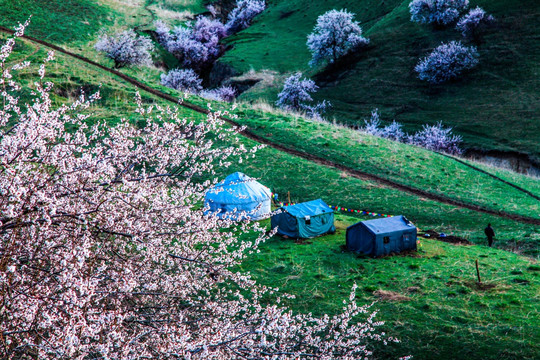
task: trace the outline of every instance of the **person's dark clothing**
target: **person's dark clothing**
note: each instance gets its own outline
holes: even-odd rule
[[[488,241],[488,245],[491,247],[493,243],[493,238],[495,235],[495,233],[492,227],[491,226],[487,226],[484,231],[487,237]]]

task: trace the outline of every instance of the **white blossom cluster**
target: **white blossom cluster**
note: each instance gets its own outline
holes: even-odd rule
[[[185,67],[199,70],[212,64],[219,56],[221,52],[221,48],[218,41],[227,35],[224,25],[217,20],[212,20],[202,16],[197,19],[195,23],[187,26],[177,26],[171,31],[166,24],[161,21],[155,23],[158,40],[166,50],[176,57]]]
[[[460,19],[455,27],[462,32],[463,37],[474,37],[479,29],[482,27],[492,24],[495,20],[494,16],[487,14],[481,7],[477,7],[471,10]]]
[[[235,7],[229,14],[225,26],[229,34],[233,34],[250,26],[253,19],[259,14],[265,10],[266,5],[264,0],[238,0]]]
[[[360,130],[368,134],[404,143],[415,145],[434,151],[452,154],[460,154],[461,150],[459,146],[462,141],[461,136],[452,134],[452,128],[444,128],[441,122],[434,125],[424,125],[422,130],[413,134],[408,134],[403,131],[403,125],[394,120],[391,124],[383,127],[381,125],[380,115],[377,109],[373,109],[370,119],[364,120],[365,124]]]
[[[464,72],[473,68],[478,65],[479,61],[478,59],[479,55],[475,46],[467,47],[457,40],[452,42],[440,45],[428,56],[423,59],[416,65],[415,70],[421,80],[425,80],[432,84],[440,84],[459,77]]]
[[[182,91],[189,93],[195,94],[202,90],[202,81],[195,71],[191,69],[174,69],[165,74],[161,74],[161,85],[177,90]]]
[[[315,66],[324,62],[333,63],[343,56],[369,43],[368,39],[362,36],[362,30],[357,21],[353,21],[354,14],[342,9],[338,11],[334,9],[329,11],[318,17],[317,22],[312,33],[308,36],[307,45],[312,54],[311,66]]]
[[[224,86],[214,89],[203,89],[202,80],[194,70],[190,69],[174,69],[165,74],[161,74],[161,84],[164,86],[187,93],[198,95],[209,100],[232,102],[236,96],[236,90],[230,86]]]
[[[429,24],[447,25],[455,22],[463,11],[469,6],[469,0],[413,0],[409,5],[411,17],[411,21],[420,23]]]
[[[104,52],[106,56],[112,59],[115,63],[114,67],[119,68],[127,66],[142,65],[148,65],[152,64],[152,59],[151,54],[154,50],[154,46],[150,38],[137,35],[134,30],[130,29],[113,35],[106,34],[102,34],[95,45],[95,49],[100,52]]]
[[[233,87],[225,85],[218,88],[212,89],[208,89],[200,91],[198,95],[206,99],[210,100],[230,102],[234,101],[237,94],[236,90]]]
[[[452,154],[460,154],[461,150],[459,146],[462,141],[461,136],[452,134],[452,128],[444,128],[441,122],[434,125],[424,125],[421,131],[417,132],[413,135],[408,137],[408,143],[426,148],[426,149],[434,151]]]
[[[264,0],[239,0],[234,8],[229,14],[226,25],[217,20],[202,16],[198,17],[194,24],[188,23],[187,26],[177,26],[171,30],[166,24],[161,21],[156,21],[156,34],[159,42],[163,45],[165,49],[176,57],[185,67],[192,68],[198,71],[212,64],[220,55],[222,51],[219,41],[226,36],[246,28],[250,25],[254,17],[263,11],[266,7]]]
[[[314,101],[310,94],[317,91],[318,87],[313,80],[306,78],[302,78],[302,73],[299,72],[286,79],[282,90],[278,95],[278,99],[275,104],[280,108],[287,110],[298,111],[302,111],[306,112],[308,116],[315,118],[320,118],[322,112],[331,105],[326,101],[316,104],[310,104]]]
[[[203,89],[196,73],[200,74],[210,69],[212,65],[223,52],[223,48],[219,43],[222,38],[248,27],[255,16],[264,10],[266,6],[264,0],[240,0],[229,14],[227,23],[223,24],[219,20],[201,16],[193,23],[189,23],[185,26],[177,26],[171,30],[163,21],[155,21],[157,39],[166,50],[176,57],[186,70],[175,69],[166,74],[161,75],[161,84],[179,90],[195,93],[210,100],[233,101],[236,95],[236,90],[229,86],[224,86],[214,89]],[[210,6],[211,13],[215,16],[215,8]]]
[[[371,342],[393,340],[378,332],[375,314],[355,304],[355,286],[339,315],[318,317],[307,314],[295,314],[281,305],[276,290],[259,285],[237,265],[267,237],[257,223],[237,222],[205,214],[201,205],[206,191],[216,184],[215,167],[227,167],[234,161],[254,154],[259,147],[247,149],[239,142],[237,130],[226,126],[218,113],[210,114],[206,121],[194,122],[179,118],[176,108],[144,107],[139,96],[136,115],[147,125],[140,129],[123,120],[112,128],[102,121],[88,126],[88,109],[100,96],[81,97],[70,105],[54,106],[49,94],[54,84],[46,82],[44,65],[40,66],[39,77],[33,85],[33,95],[28,104],[19,104],[20,91],[28,92],[16,83],[12,75],[29,64],[7,62],[16,41],[10,39],[0,48],[1,85],[0,136],[0,316],[0,358],[79,359],[269,359],[294,359],[307,358],[351,360],[370,357]],[[247,231],[255,233],[251,241],[239,239],[238,234]],[[16,30],[19,37],[23,32],[23,25]],[[275,305],[266,300],[277,297]]]
[[[458,42],[452,41],[438,47],[428,56],[420,61],[415,67],[420,79],[425,80],[433,84],[440,84],[459,77],[465,71],[475,67],[478,63],[478,53],[476,47],[467,47]],[[448,25],[456,21],[461,13],[469,6],[468,0],[413,0],[409,5],[412,21],[423,23],[434,23],[440,25]],[[478,43],[480,42],[479,29],[495,22],[493,16],[487,14],[479,6],[463,16],[457,23],[456,28],[461,31],[464,37],[472,38]]]
[[[382,127],[380,117],[380,115],[377,109],[372,110],[370,118],[368,120],[364,120],[365,125],[360,129],[364,132],[376,136],[389,139],[394,141],[403,142],[407,142],[408,135],[403,131],[403,125],[395,121],[395,120],[389,125]]]

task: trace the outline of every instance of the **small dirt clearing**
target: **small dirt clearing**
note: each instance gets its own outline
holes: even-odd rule
[[[409,301],[412,299],[409,297],[393,291],[381,290],[376,290],[373,294],[381,299],[381,300],[386,301]]]

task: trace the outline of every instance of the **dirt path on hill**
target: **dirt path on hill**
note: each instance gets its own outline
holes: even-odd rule
[[[156,16],[154,12],[148,7],[152,5],[152,3],[148,3],[148,1],[145,1],[145,5],[142,8],[150,14],[150,20],[146,23],[135,26],[133,30],[138,31],[142,28],[147,26],[151,24],[156,20]]]
[[[239,133],[250,139],[278,150],[310,161],[324,166],[337,169],[353,177],[377,182],[392,188],[434,201],[455,206],[528,224],[540,225],[540,219],[528,217],[503,211],[492,210],[481,206],[467,203],[441,195],[431,193],[427,191],[406,185],[349,167],[345,166],[322,157],[282,145],[260,136],[247,129]],[[181,104],[177,98],[150,87],[114,69],[109,68],[82,56],[71,52],[53,44],[25,35],[24,39],[37,43],[79,60],[110,73],[120,78],[138,88],[154,95],[162,99],[203,114],[209,114],[209,110],[188,102],[184,101]],[[228,118],[221,118],[228,123],[238,127],[242,127],[242,125]],[[13,30],[0,26],[0,31],[11,34],[14,34]]]

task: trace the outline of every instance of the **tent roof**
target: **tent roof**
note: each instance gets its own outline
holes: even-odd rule
[[[221,182],[216,185],[206,193],[206,200],[224,204],[243,204],[255,202],[260,202],[271,198],[271,190],[254,179],[240,172],[236,172],[228,176]]]
[[[403,215],[398,215],[400,216],[396,216],[378,219],[369,220],[357,223],[348,227],[351,228],[361,224],[363,225],[375,234],[388,233],[399,231],[408,230],[415,228],[415,225],[406,219]]]
[[[326,213],[332,213],[333,211],[325,202],[320,199],[314,200],[294,205],[285,206],[282,208],[293,216],[296,217],[314,216]]]

